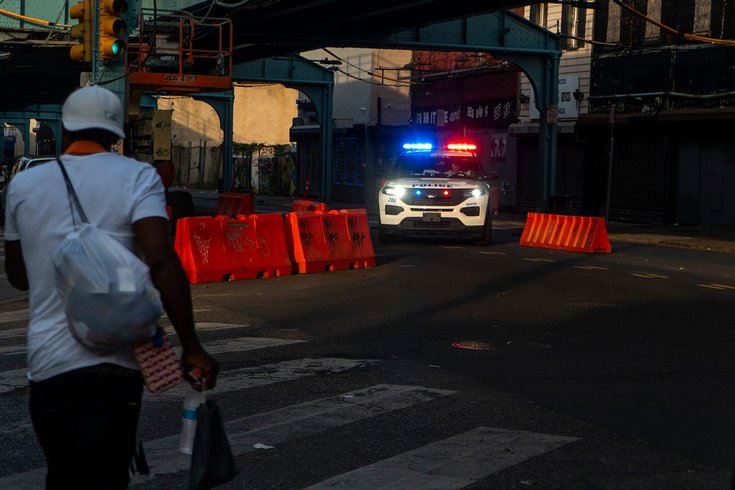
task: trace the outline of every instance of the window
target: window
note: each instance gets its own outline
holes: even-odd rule
[[[548,18],[547,15],[547,5],[544,3],[537,3],[529,6],[529,21],[543,27],[547,27]]]
[[[562,5],[562,12],[561,33],[573,37],[565,37],[562,44],[564,49],[578,49],[584,47],[584,39],[586,32],[586,9],[575,7],[569,4]]]

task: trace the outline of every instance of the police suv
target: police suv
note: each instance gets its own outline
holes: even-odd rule
[[[414,235],[452,235],[473,240],[480,244],[490,244],[492,237],[491,189],[488,181],[489,177],[485,174],[475,153],[476,145],[461,143],[448,145],[440,150],[428,143],[404,144],[404,151],[397,161],[388,180],[381,189],[379,196],[380,241]]]

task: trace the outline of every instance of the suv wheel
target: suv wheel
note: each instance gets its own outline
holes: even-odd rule
[[[477,246],[478,244],[483,246],[490,245],[492,240],[492,218],[491,213],[489,208],[486,212],[486,218],[483,233],[481,238],[476,241]]]

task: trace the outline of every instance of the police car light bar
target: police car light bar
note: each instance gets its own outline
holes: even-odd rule
[[[477,147],[475,144],[467,143],[449,143],[451,144],[447,144],[446,148],[449,150],[466,151],[473,151],[477,149]]]
[[[432,150],[433,146],[431,143],[406,143],[402,146],[404,150],[421,150],[428,151]]]

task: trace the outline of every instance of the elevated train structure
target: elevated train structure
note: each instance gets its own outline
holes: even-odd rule
[[[361,47],[414,50],[489,52],[520,67],[532,81],[541,118],[539,141],[544,177],[542,204],[555,193],[557,79],[560,50],[559,37],[505,10],[524,3],[513,0],[494,0],[490,2],[448,2],[444,0],[377,0],[368,4],[333,0],[269,0],[193,2],[184,9],[166,10],[157,7],[186,3],[143,0],[51,0],[46,3],[18,0],[19,12],[0,11],[0,120],[28,134],[30,118],[45,123],[55,135],[56,152],[61,148],[60,110],[64,99],[74,88],[84,84],[101,84],[118,94],[128,111],[128,130],[132,132],[137,120],[156,107],[153,95],[187,95],[210,104],[219,116],[225,139],[223,146],[223,190],[232,190],[233,82],[254,81],[278,83],[305,93],[315,104],[320,127],[321,151],[320,199],[328,203],[331,198],[333,73],[324,67],[300,57],[298,53],[321,47]],[[113,53],[110,36],[124,42],[127,48]],[[110,20],[119,21],[116,28],[107,27]],[[123,151],[135,154],[129,142]],[[87,48],[80,58],[80,44]]]

